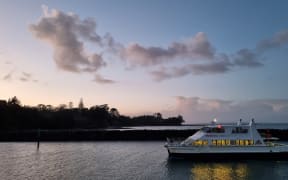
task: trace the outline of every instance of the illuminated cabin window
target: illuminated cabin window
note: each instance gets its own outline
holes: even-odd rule
[[[217,146],[221,146],[222,144],[221,143],[222,141],[221,140],[217,140]]]
[[[236,145],[239,145],[240,143],[240,141],[238,140],[236,140]]]
[[[249,144],[249,140],[245,140],[244,144],[245,142],[245,146],[251,145]]]
[[[244,139],[240,140],[230,140],[230,144],[232,145],[243,146],[247,146],[254,145],[254,141],[252,140],[247,139]]]
[[[193,142],[192,145],[197,146],[203,146],[208,145],[208,141],[206,140],[197,140]]]
[[[230,145],[230,140],[225,140],[226,145]]]
[[[218,140],[212,140],[212,145],[217,146],[226,146],[230,145],[230,140],[225,139],[227,140],[224,139],[220,139]]]
[[[239,140],[239,145],[242,146],[244,145],[244,140]]]

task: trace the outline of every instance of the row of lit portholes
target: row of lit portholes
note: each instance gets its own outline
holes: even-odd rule
[[[218,146],[227,146],[234,145],[245,146],[254,145],[254,141],[252,140],[247,139],[235,140],[219,139],[221,140],[217,139],[219,140],[213,140],[211,141],[211,145]],[[209,144],[208,141],[209,140],[197,140],[193,142],[192,145],[197,146],[204,146]]]

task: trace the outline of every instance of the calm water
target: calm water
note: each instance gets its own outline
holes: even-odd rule
[[[6,180],[14,180],[33,179],[37,180],[48,179],[70,179],[68,180],[97,179],[178,179],[223,179],[227,180],[232,179],[288,179],[288,161],[253,161],[214,163],[203,163],[181,160],[169,160],[167,154],[166,150],[163,146],[163,142],[86,142],[80,143],[77,142],[73,143],[41,143],[39,152],[37,152],[35,143],[0,143],[0,178]]]

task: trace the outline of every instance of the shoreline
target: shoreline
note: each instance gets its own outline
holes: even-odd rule
[[[148,130],[120,129],[114,130],[116,129],[70,129],[48,130],[44,130],[30,130],[0,131],[0,142],[37,142],[38,140],[43,141],[106,141],[143,141],[164,141],[168,138],[179,138],[183,139],[195,133],[199,129],[179,130]],[[288,129],[258,129],[259,133],[264,137],[277,137],[281,141],[288,141]]]

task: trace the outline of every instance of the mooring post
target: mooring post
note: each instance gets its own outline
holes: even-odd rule
[[[40,146],[40,129],[38,129],[37,136],[37,150],[39,150]]]

